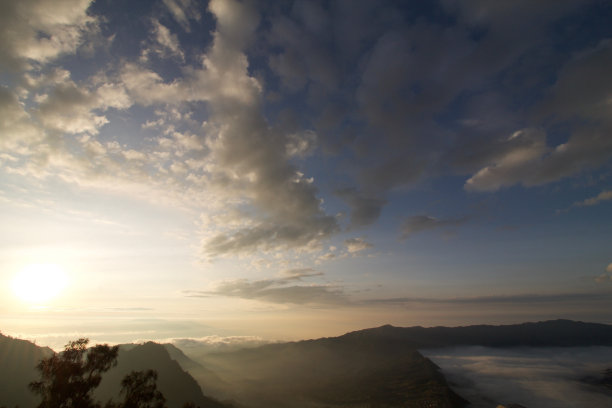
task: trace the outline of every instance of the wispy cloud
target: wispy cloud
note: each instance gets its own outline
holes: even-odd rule
[[[468,221],[468,218],[440,219],[427,215],[418,215],[416,216],[412,216],[405,219],[401,226],[401,238],[405,239],[414,234],[428,230],[447,227],[453,227],[461,225]]]
[[[582,301],[612,303],[609,292],[598,293],[587,292],[583,293],[570,293],[548,294],[541,294],[533,293],[510,295],[481,296],[465,297],[450,297],[446,298],[438,297],[402,297],[392,298],[370,299],[364,301],[365,303],[378,304],[397,304],[399,305],[415,303],[432,304],[445,304],[449,305],[456,304],[513,304],[517,305],[521,304],[568,303]]]
[[[574,203],[572,206],[579,207],[588,206],[592,206],[600,204],[602,202],[612,200],[612,190],[605,190],[607,191],[603,191],[596,196],[594,197],[588,198],[582,201]]]
[[[309,269],[294,269],[282,273],[280,278],[251,281],[246,279],[225,280],[219,283],[211,290],[187,290],[182,292],[189,297],[204,297],[219,296],[258,300],[266,302],[282,304],[318,305],[346,304],[349,300],[340,286],[325,284],[291,285],[295,280],[300,281],[304,278],[322,276],[322,273]]]

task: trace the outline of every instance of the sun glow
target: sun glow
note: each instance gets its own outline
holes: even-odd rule
[[[30,264],[23,269],[13,280],[12,289],[16,296],[25,302],[39,304],[47,302],[59,295],[66,286],[68,282],[66,274],[61,267],[55,264]]]

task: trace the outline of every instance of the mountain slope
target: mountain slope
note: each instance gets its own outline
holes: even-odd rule
[[[444,378],[433,363],[418,353],[417,349],[467,345],[478,345],[492,347],[515,347],[524,346],[561,347],[600,345],[612,346],[612,326],[562,320],[499,326],[485,325],[458,327],[411,327],[405,328],[386,326],[352,332],[338,337],[287,343],[273,344],[230,352],[211,353],[198,359],[226,383],[232,385],[229,390],[237,400],[258,407],[270,406],[285,407],[379,406],[384,407],[429,406],[462,406],[464,401],[450,390]]]
[[[383,339],[377,338],[367,341],[352,342],[339,338],[332,338],[289,343],[268,345],[257,348],[225,353],[211,353],[203,361],[233,388],[235,398],[240,402],[255,407],[355,407],[359,406],[378,407],[431,407],[448,408],[465,406],[465,401],[451,390],[436,366],[412,347],[396,344],[391,347]]]
[[[40,347],[28,341],[5,336],[0,334],[0,406],[4,405],[11,407],[18,405],[25,407],[34,406],[39,402],[39,398],[33,395],[28,388],[28,384],[38,378],[38,372],[35,367],[41,359],[52,355],[53,351],[46,347]]]
[[[120,391],[120,383],[124,376],[131,371],[137,371],[152,369],[158,372],[157,388],[164,394],[169,408],[181,408],[185,402],[191,402],[202,408],[223,408],[227,406],[202,394],[201,388],[191,375],[182,369],[178,362],[173,359],[164,346],[153,342],[149,342],[135,347],[121,347],[119,353],[118,364],[104,375],[102,382],[96,391],[96,395],[100,400],[105,401],[112,398],[117,401]]]
[[[147,343],[142,345],[131,345],[121,346],[117,366],[113,368],[103,375],[102,383],[95,393],[96,398],[104,403],[112,398],[116,401],[120,400],[120,383],[124,376],[132,371],[151,369],[158,371],[157,387],[166,397],[168,408],[181,408],[185,402],[192,402],[202,408],[226,408],[228,406],[203,395],[201,388],[198,384],[169,354],[164,346],[154,343]],[[37,405],[40,399],[28,390],[28,383],[39,379],[39,373],[35,368],[41,359],[51,356],[54,352],[46,347],[40,347],[28,341],[8,337],[0,334],[0,406],[15,407],[33,407]],[[183,355],[185,364],[188,359]]]

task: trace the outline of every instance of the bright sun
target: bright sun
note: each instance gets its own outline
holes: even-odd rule
[[[27,266],[14,278],[12,286],[13,292],[22,300],[30,303],[34,303],[38,304],[47,302],[58,295],[67,285],[67,277],[61,267],[55,264],[31,264]]]

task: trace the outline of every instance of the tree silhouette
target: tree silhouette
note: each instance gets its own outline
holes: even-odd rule
[[[157,374],[154,370],[148,370],[146,371],[133,371],[129,374],[125,376],[121,383],[122,387],[121,393],[126,395],[124,401],[119,407],[122,408],[165,408],[165,397],[158,391],[156,386]]]
[[[37,408],[102,408],[101,404],[93,399],[92,395],[95,388],[99,386],[102,379],[102,374],[117,364],[119,346],[97,345],[87,350],[88,339],[82,338],[66,344],[63,352],[42,360],[37,366],[42,378],[29,384],[31,390],[43,398]],[[165,408],[165,398],[161,392],[156,389],[157,374],[153,369],[144,371],[133,371],[124,377],[121,383],[124,401],[116,404],[110,401],[105,404],[104,408]]]
[[[28,384],[31,390],[43,398],[37,408],[97,408],[101,405],[92,399],[92,392],[101,382],[102,374],[115,365],[118,353],[118,346],[97,345],[87,350],[88,339],[82,338],[66,344],[64,352],[42,360],[37,366],[42,379]]]

